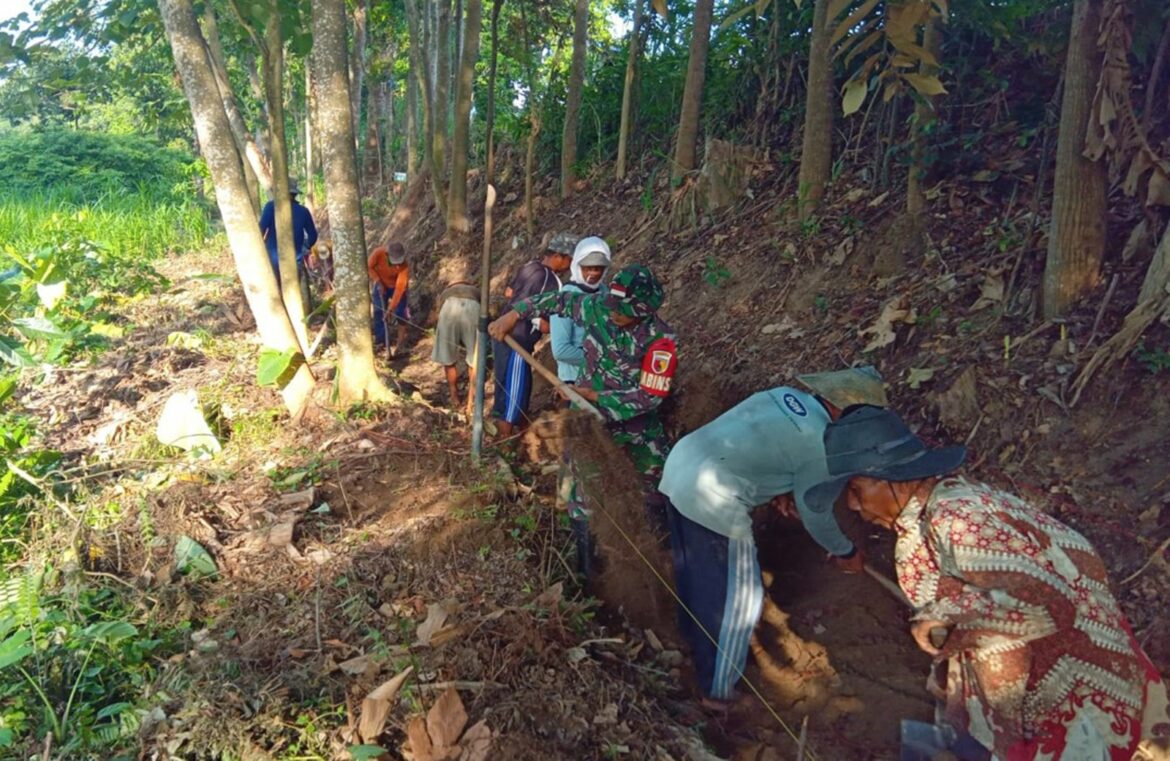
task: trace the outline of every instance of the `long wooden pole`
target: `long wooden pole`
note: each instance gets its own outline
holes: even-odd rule
[[[492,211],[496,198],[496,191],[493,185],[488,184],[486,189],[483,250],[481,264],[481,279],[480,310],[478,324],[478,337],[476,349],[476,372],[471,451],[473,462],[479,463],[482,446],[484,427],[484,407],[488,334],[487,329],[489,316],[491,248],[492,228]]]
[[[537,372],[582,409],[588,412],[602,422],[606,419],[600,411],[583,397],[570,385],[561,380],[556,374],[546,368],[541,364],[514,339],[510,336],[505,336],[505,343]]]

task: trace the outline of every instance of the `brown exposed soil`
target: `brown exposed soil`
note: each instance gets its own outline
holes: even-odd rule
[[[906,611],[870,578],[839,573],[799,526],[761,518],[755,530],[768,596],[746,675],[764,699],[749,695],[723,719],[698,710],[673,622],[674,602],[653,571],[670,578],[665,543],[646,527],[637,479],[613,446],[590,429],[563,431],[563,416],[522,456],[488,457],[481,469],[469,465],[467,425],[448,411],[441,369],[429,361],[431,336],[412,329],[409,355],[381,364],[404,403],[342,415],[327,411],[331,350],[314,359],[321,410],[301,429],[287,427],[273,392],[253,386],[256,346],[235,280],[192,278],[195,272],[231,273],[227,256],[171,262],[176,285],[168,294],[127,307],[128,337],[91,366],[65,368],[23,401],[43,418],[45,442],[66,450],[95,492],[132,507],[119,524],[86,536],[94,568],[138,589],[152,615],[189,628],[189,641],[150,689],[166,718],[143,733],[145,746],[179,757],[228,752],[250,758],[346,756],[367,691],[409,666],[414,670],[377,740],[397,758],[410,751],[406,726],[432,706],[445,683],[456,683],[473,723],[484,718],[493,733],[492,758],[705,758],[699,735],[722,757],[757,761],[792,757],[802,722],[808,720],[808,747],[821,759],[893,759],[900,718],[929,718],[932,706],[923,687],[928,662],[908,636]],[[648,263],[668,287],[664,315],[680,335],[680,374],[664,411],[673,437],[695,429],[758,389],[789,383],[800,373],[872,362],[887,380],[893,405],[929,440],[967,442],[970,473],[1025,496],[1090,536],[1111,568],[1115,590],[1138,636],[1162,672],[1170,671],[1170,620],[1166,619],[1170,518],[1170,407],[1163,381],[1132,357],[1095,380],[1076,406],[1070,406],[1070,379],[1121,320],[1140,283],[1143,262],[1109,263],[1120,284],[1096,331],[1096,302],[1056,325],[1035,317],[1042,241],[1034,234],[1021,253],[992,239],[1003,211],[954,177],[937,190],[948,205],[911,226],[927,247],[892,250],[907,223],[899,222],[900,199],[840,180],[814,230],[801,229],[785,215],[783,176],[753,174],[754,197],[678,233],[661,232],[669,191],[646,180],[661,200],[645,209],[639,181],[594,186],[562,205],[538,198],[539,229],[606,234],[621,264]],[[595,526],[604,569],[596,590],[602,611],[574,584],[572,541],[554,497],[563,440],[593,469]],[[415,257],[416,321],[429,326],[440,258],[478,255],[479,240],[445,241],[426,194],[412,190],[414,204],[392,223]],[[226,445],[218,459],[200,464],[149,444],[159,408],[171,392],[196,387]],[[534,249],[523,230],[518,176],[505,172],[496,217],[496,293]],[[207,549],[220,571],[216,580],[195,581],[174,572],[174,542],[187,535]],[[882,572],[892,576],[892,538],[843,515],[841,524]],[[891,302],[914,314],[887,326],[893,341],[874,348],[875,324]],[[198,346],[167,345],[167,335],[179,330],[211,337]],[[1150,346],[1170,346],[1170,329],[1155,325],[1147,336]],[[544,384],[537,384],[533,417],[555,400]],[[418,636],[437,615],[446,618],[425,644]],[[893,256],[889,275],[875,274],[875,260]],[[482,214],[481,185],[472,191],[472,213]]]

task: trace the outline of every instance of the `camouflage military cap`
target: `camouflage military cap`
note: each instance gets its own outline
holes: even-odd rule
[[[568,256],[572,256],[580,237],[566,233],[557,233],[552,235],[545,247],[547,251]]]
[[[664,289],[648,268],[642,265],[630,265],[621,270],[613,279],[605,304],[607,308],[630,317],[645,317],[655,312],[662,304],[665,298]]]

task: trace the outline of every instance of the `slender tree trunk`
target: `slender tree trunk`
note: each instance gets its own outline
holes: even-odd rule
[[[347,86],[346,17],[344,0],[312,0],[314,44],[311,55],[319,100],[318,118],[321,128],[321,150],[327,189],[327,201],[334,252],[337,333],[339,352],[338,392],[343,405],[367,399],[387,399],[390,395],[375,371],[370,324],[371,306],[367,275],[363,221],[361,211],[350,92]]]
[[[672,169],[672,177],[675,181],[696,168],[696,146],[707,55],[713,9],[713,0],[696,0],[688,67],[682,102],[675,154]]]
[[[633,99],[639,53],[639,38],[643,9],[643,0],[636,0],[632,26],[629,37],[628,52],[623,91],[620,120],[618,149],[615,170],[616,179],[621,180],[625,178],[627,171],[627,156],[629,137],[633,115]]]
[[[907,213],[915,215],[924,213],[926,204],[922,181],[926,171],[925,158],[927,139],[927,131],[937,117],[930,97],[918,94],[915,103],[914,119],[911,128],[912,153],[907,182]],[[937,24],[936,18],[932,14],[928,15],[924,25],[922,45],[924,49],[937,58],[939,52]],[[925,77],[938,75],[938,68],[922,61],[919,67],[919,73]]]
[[[215,185],[217,202],[248,305],[256,320],[263,347],[277,351],[299,351],[298,341],[283,305],[247,191],[241,158],[232,139],[230,126],[207,55],[191,0],[159,0],[159,7],[185,95],[190,105],[200,148]],[[309,367],[303,362],[280,392],[293,420],[299,420],[304,414],[314,383]]]
[[[561,194],[564,199],[572,194],[576,180],[574,168],[577,162],[577,143],[580,107],[582,96],[587,39],[589,0],[575,0],[573,47],[563,126],[561,165]]]
[[[431,174],[431,183],[437,208],[445,220],[446,216],[446,200],[441,177],[440,149],[436,147],[439,131],[435,126],[437,106],[431,95],[434,91],[431,65],[426,46],[427,40],[423,30],[424,18],[416,4],[417,0],[406,0],[407,13],[411,39],[410,54],[414,71],[418,80],[418,90],[422,97],[422,107],[424,143],[424,156]]]
[[[1066,63],[1054,178],[1053,203],[1044,281],[1043,307],[1046,318],[1061,316],[1082,297],[1098,286],[1105,241],[1106,187],[1106,169],[1103,162],[1095,162],[1083,157],[1084,141],[1093,97],[1100,73],[1100,54],[1096,45],[1099,23],[1099,8],[1096,0],[1075,0]]]
[[[292,208],[290,196],[282,86],[283,70],[283,51],[277,2],[271,5],[272,21],[266,25],[263,55],[263,81],[265,88],[267,109],[270,115],[269,123],[273,177],[275,220],[281,291],[289,317],[302,348],[302,352],[307,353],[309,342],[304,318],[306,313],[297,270],[297,253],[293,233]]]
[[[316,211],[314,149],[314,132],[316,101],[311,72],[311,61],[305,60],[305,67],[305,184],[305,191],[311,208]]]
[[[465,17],[464,0],[455,0],[453,33],[454,39],[450,54],[450,77],[448,87],[449,93],[457,90],[460,67],[463,56],[464,39],[462,21]],[[452,115],[457,108],[457,98],[451,109]],[[482,15],[482,0],[481,1],[481,17]]]
[[[485,174],[486,184],[494,183],[495,157],[495,142],[494,138],[496,82],[498,63],[498,22],[504,0],[493,0],[491,16],[491,28],[490,35],[491,45],[489,74],[486,111],[486,163]]]
[[[525,181],[525,213],[526,231],[530,239],[535,235],[534,191],[535,146],[541,127],[539,105],[537,101],[536,77],[533,61],[533,50],[526,19],[524,4],[520,3],[522,39],[525,57],[525,68],[528,81],[528,92],[526,100],[529,119],[529,134],[527,140],[524,177]]]
[[[467,176],[469,145],[470,116],[475,75],[475,66],[479,53],[479,44],[482,21],[482,0],[466,0],[466,13],[463,52],[457,83],[455,106],[454,130],[451,152],[452,169],[448,200],[447,230],[451,233],[467,233],[470,229],[470,221],[467,214]]]
[[[365,73],[365,60],[368,31],[369,0],[358,0],[353,11],[353,49],[350,61],[349,92],[352,111],[353,133],[356,140],[360,133],[360,122],[363,84]]]
[[[816,212],[831,174],[833,112],[832,69],[829,45],[831,34],[827,11],[830,0],[815,0],[813,23],[809,56],[808,86],[798,184],[800,220],[806,220]]]
[[[435,178],[436,192],[445,198],[447,189],[447,163],[449,155],[449,81],[451,70],[449,53],[451,42],[451,0],[438,0],[437,11],[436,39],[434,43],[434,53],[436,57],[435,102],[432,112],[432,122]],[[446,204],[441,206],[446,216]]]
[[[393,146],[395,125],[394,120],[394,84],[392,80],[382,85],[379,101],[379,120],[382,137],[382,182],[387,185],[392,184],[396,170],[396,159]]]
[[[408,181],[412,181],[419,170],[418,137],[418,78],[407,75],[406,84],[406,153]]]
[[[379,108],[378,103],[381,84],[369,80],[366,87],[367,95],[365,145],[363,157],[364,165],[364,175],[367,188],[372,188],[379,184],[382,171],[381,158],[381,139],[379,131]]]
[[[244,120],[227,75],[226,59],[219,32],[217,20],[211,3],[206,3],[204,8],[203,27],[209,61],[237,147],[246,160],[245,171],[258,181],[266,193],[272,194],[272,174],[268,161],[251,135]],[[254,183],[250,181],[248,187],[253,187]],[[253,193],[254,200],[259,197]],[[257,206],[257,217],[260,210]]]

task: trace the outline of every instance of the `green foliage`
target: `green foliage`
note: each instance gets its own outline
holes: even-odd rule
[[[704,264],[703,277],[704,281],[709,285],[717,288],[721,287],[731,278],[732,274],[719,260],[712,256],[707,256]]]
[[[1133,357],[1151,374],[1156,375],[1166,371],[1170,371],[1170,347],[1164,348],[1154,347],[1148,349],[1143,341],[1133,351]]]
[[[0,718],[0,748],[6,748],[6,757],[23,757],[51,730],[58,757],[108,757],[137,747],[137,730],[145,712],[136,705],[154,675],[156,659],[176,650],[185,631],[181,628],[161,635],[150,631],[149,622],[132,622],[137,612],[112,590],[85,586],[58,593],[49,591],[57,575],[49,568],[44,574],[28,572],[10,577],[0,583]]]
[[[201,164],[182,152],[166,148],[152,141],[129,135],[115,135],[67,129],[50,129],[42,131],[16,131],[0,134],[0,163],[5,169],[4,188],[6,196],[51,196],[56,205],[91,206],[108,197],[143,196],[158,204],[182,204],[187,203],[194,188],[192,181],[205,173]]]

